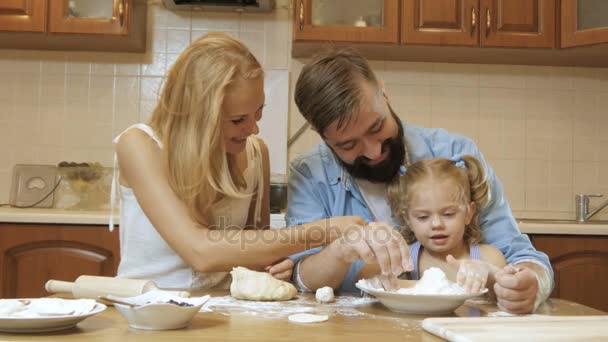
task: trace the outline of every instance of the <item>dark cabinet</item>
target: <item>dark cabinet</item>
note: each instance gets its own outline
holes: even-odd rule
[[[574,301],[603,311],[608,311],[608,294],[606,290],[608,286],[608,236],[557,235],[530,235],[531,239],[535,247],[549,256],[554,270],[555,282],[555,288],[551,295],[552,297]]]
[[[119,253],[118,230],[109,233],[107,226],[86,226],[0,223],[0,297],[5,298],[26,298],[39,297],[49,295],[44,289],[45,282],[50,279],[73,281],[82,274],[90,275],[115,276],[119,261]]]

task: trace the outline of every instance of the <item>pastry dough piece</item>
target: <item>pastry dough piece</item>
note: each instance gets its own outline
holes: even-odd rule
[[[299,323],[315,323],[327,321],[329,317],[326,315],[320,315],[304,313],[301,313],[297,314],[293,314],[288,317],[288,320],[292,322]]]
[[[271,276],[269,273],[253,271],[243,267],[236,267],[231,271],[232,281],[230,288],[231,294],[234,298],[239,299],[259,301],[285,301],[294,298],[297,294],[296,288],[290,283],[279,280]]]

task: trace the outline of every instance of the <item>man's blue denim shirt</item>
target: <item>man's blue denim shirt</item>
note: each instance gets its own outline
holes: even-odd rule
[[[531,262],[542,265],[548,270],[551,280],[553,280],[553,272],[548,257],[535,249],[526,235],[521,233],[514,218],[510,207],[504,196],[502,185],[473,141],[461,135],[448,133],[446,130],[417,127],[403,123],[406,146],[410,154],[411,162],[439,157],[450,158],[454,156],[467,154],[475,156],[485,165],[491,190],[491,198],[487,207],[482,210],[480,218],[483,242],[499,248],[509,263]],[[286,224],[290,226],[336,216],[358,215],[371,222],[372,215],[364,200],[356,183],[343,168],[331,150],[325,143],[321,143],[312,151],[291,162],[288,191],[289,197]],[[341,286],[340,291],[345,292],[357,291],[354,285],[358,273],[363,264],[362,259],[351,265],[350,269]],[[320,251],[320,247],[291,256],[292,260],[296,261],[305,256]]]

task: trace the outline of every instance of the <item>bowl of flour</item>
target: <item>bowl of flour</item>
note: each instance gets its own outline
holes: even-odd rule
[[[400,288],[396,291],[385,291],[377,278],[368,279],[361,279],[356,284],[357,288],[376,297],[382,304],[392,311],[410,314],[442,314],[451,313],[463,304],[468,299],[474,298],[485,294],[489,290],[485,289],[478,293],[468,293],[459,285],[448,280],[444,272],[438,268],[432,267],[427,270],[419,281],[400,281]]]

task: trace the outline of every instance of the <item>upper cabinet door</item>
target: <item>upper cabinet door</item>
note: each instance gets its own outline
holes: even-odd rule
[[[128,35],[128,18],[129,8],[132,4],[132,0],[55,0],[50,1],[49,14],[49,32],[54,33],[79,33],[92,34],[115,35]]]
[[[478,0],[404,0],[402,9],[401,42],[405,44],[459,45],[478,45],[478,36],[479,19]]]
[[[608,1],[604,0],[562,0],[561,5],[561,47],[570,47],[595,44],[608,42]]]
[[[0,3],[0,31],[42,32],[45,31],[47,0],[2,0]]]
[[[555,46],[555,30],[556,0],[481,0],[482,27],[480,33],[482,46],[515,47],[551,48]]]
[[[398,43],[399,27],[398,21],[399,13],[399,0],[294,0],[294,41],[331,41],[354,42],[383,43]]]

